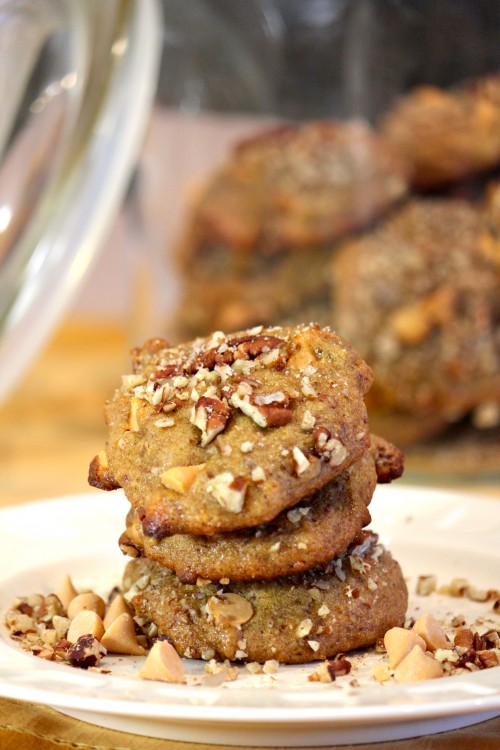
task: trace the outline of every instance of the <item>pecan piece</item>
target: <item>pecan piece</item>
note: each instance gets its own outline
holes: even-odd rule
[[[96,666],[107,652],[106,650],[92,634],[86,634],[80,636],[75,644],[69,647],[67,653],[68,660],[72,665],[85,669]]]
[[[328,670],[330,674],[333,672],[332,678],[346,675],[350,673],[352,667],[352,663],[342,654],[338,654],[333,660],[328,662]]]
[[[215,347],[203,352],[195,359],[190,362],[185,368],[185,373],[192,375],[202,368],[208,369],[210,371],[214,370],[216,365],[224,365],[222,364],[232,365],[234,361],[234,352],[228,349],[219,352],[220,347]]]
[[[197,477],[205,468],[205,463],[201,464],[175,467],[171,467],[159,475],[161,483],[168,489],[170,489],[182,495],[187,492]]]
[[[158,380],[172,377],[177,375],[181,375],[183,372],[182,366],[179,364],[171,364],[156,370],[153,375],[153,380]]]
[[[217,475],[207,483],[206,487],[208,492],[213,496],[222,507],[231,512],[238,513],[242,510],[247,489],[247,482],[240,476],[235,476],[229,472],[224,472]]]
[[[454,639],[454,645],[468,650],[472,649],[473,645],[474,635],[472,630],[464,627],[465,628],[459,628],[456,633]]]
[[[398,478],[403,474],[404,466],[404,457],[401,451],[391,443],[377,436],[372,435],[372,451],[374,455],[378,483],[389,483]]]
[[[317,426],[312,434],[313,444],[315,452],[324,460],[335,466],[341,465],[347,456],[347,450],[341,441],[337,438],[332,436],[330,431],[326,427]]]
[[[232,339],[227,342],[228,346],[236,350],[234,355],[234,359],[252,359],[261,354],[266,353],[280,344],[284,343],[283,339],[274,336],[253,334]]]
[[[201,446],[204,447],[210,443],[215,437],[225,429],[231,414],[231,410],[228,404],[218,398],[202,396],[197,401],[193,409],[193,411],[190,422],[201,430]]]
[[[266,395],[260,394],[256,396],[247,394],[241,395],[237,391],[232,394],[230,398],[232,405],[239,409],[261,427],[279,427],[287,424],[292,421],[292,413],[289,408],[290,398],[280,392],[273,394]],[[274,400],[268,400],[271,396]]]
[[[482,650],[477,652],[477,660],[481,664],[482,668],[488,668],[499,666],[499,658],[496,652],[492,650]]]

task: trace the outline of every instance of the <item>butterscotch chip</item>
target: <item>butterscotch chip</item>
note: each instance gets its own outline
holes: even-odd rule
[[[109,652],[122,654],[137,655],[143,655],[146,651],[138,642],[135,632],[135,625],[132,617],[129,613],[124,612],[111,622],[101,638],[101,643]]]
[[[127,528],[120,540],[121,549],[132,556],[143,555],[172,570],[184,583],[195,583],[198,578],[217,580],[226,577],[232,580],[267,579],[299,573],[329,560],[344,549],[370,519],[368,508],[376,483],[375,460],[372,451],[367,451],[364,456],[335,479],[288,511],[284,511],[268,524],[239,531],[211,536],[175,535],[158,540],[144,534],[137,512],[131,509],[127,517]]]
[[[129,606],[122,595],[118,593],[113,599],[107,610],[103,621],[105,629],[108,629],[112,622],[118,618],[121,614],[125,613],[132,614]]]
[[[423,651],[419,645],[415,645],[412,649],[397,666],[394,672],[394,679],[398,682],[411,682],[430,679],[434,679],[443,676],[444,671],[441,663],[434,658]]]
[[[433,652],[439,649],[444,649],[449,647],[449,641],[443,628],[431,614],[426,613],[418,618],[413,626],[412,630],[416,632],[425,642],[428,650]]]
[[[407,591],[399,566],[378,544],[375,534],[366,533],[342,554],[323,568],[316,568],[308,573],[271,580],[245,583],[231,582],[223,587],[222,595],[219,583],[202,586],[183,584],[167,569],[147,559],[136,559],[128,562],[123,581],[129,586],[145,575],[150,577],[147,586],[133,594],[132,603],[140,617],[155,623],[160,633],[168,637],[179,654],[188,654],[193,658],[200,658],[205,653],[211,653],[214,658],[263,663],[271,659],[283,663],[298,663],[325,659],[341,652],[373,644],[391,627],[403,624],[407,605]],[[211,613],[214,598],[231,594],[240,597],[251,605],[252,617],[236,624],[216,619]],[[378,582],[376,590],[368,585],[368,579]],[[322,616],[318,613],[323,604]],[[240,647],[244,642],[244,652]]]
[[[60,583],[54,592],[55,594],[60,600],[64,608],[67,609],[71,601],[76,597],[78,593],[73,584],[71,579],[69,575],[66,575]]]
[[[389,661],[389,668],[394,669],[415,646],[419,646],[424,652],[426,649],[426,641],[416,632],[399,627],[394,627],[387,631],[384,636],[384,643]]]
[[[139,672],[139,676],[143,679],[177,683],[185,683],[185,676],[182,661],[175,650],[167,640],[160,640],[155,642],[150,651],[144,664]]]
[[[69,642],[73,644],[77,642],[80,636],[90,634],[100,642],[105,630],[102,619],[97,613],[91,610],[82,610],[70,622],[66,637]]]
[[[79,612],[87,610],[94,611],[102,618],[105,616],[105,604],[102,598],[98,595],[92,592],[85,592],[72,598],[67,608],[67,614],[70,619],[73,619]]]
[[[230,593],[217,594],[209,598],[206,604],[207,611],[213,618],[216,624],[224,624],[239,625],[247,622],[253,617],[253,608],[251,603],[244,597],[238,594]]]
[[[158,541],[172,534],[210,535],[256,526],[274,519],[280,512],[315,492],[361,458],[370,445],[364,397],[371,383],[371,371],[343,339],[331,331],[313,324],[286,328],[259,328],[230,335],[219,333],[174,348],[157,339],[134,351],[134,375],[140,378],[138,385],[128,376],[107,407],[109,434],[106,450],[109,476],[122,488],[141,519],[144,534]],[[130,429],[130,408],[138,398],[141,402],[139,430]],[[166,407],[176,423],[167,430],[157,426],[158,416]],[[306,420],[315,419],[312,431],[301,428],[307,411]],[[303,348],[309,353],[304,361],[295,357]],[[251,452],[241,452],[241,445],[253,444]]]
[[[160,475],[160,480],[165,487],[181,494],[185,493],[189,489],[199,473],[206,467],[203,463],[202,465],[194,466],[172,467],[168,469]]]

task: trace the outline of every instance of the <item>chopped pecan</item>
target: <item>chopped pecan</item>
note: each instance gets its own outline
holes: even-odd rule
[[[264,353],[268,352],[280,344],[284,343],[283,339],[274,336],[253,334],[228,340],[227,345],[235,350],[234,359],[252,359]]]
[[[75,644],[71,645],[67,652],[68,661],[73,665],[85,669],[96,666],[100,661],[102,657],[106,655],[106,650],[92,634],[86,634],[80,636]]]
[[[334,680],[336,677],[346,675],[350,673],[352,666],[351,662],[342,654],[338,654],[334,659],[328,662],[328,671],[331,673]]]
[[[391,443],[377,436],[371,435],[371,449],[374,456],[378,483],[389,483],[398,478],[403,474],[404,468],[404,457],[401,451]]]
[[[341,441],[337,438],[332,436],[330,431],[326,427],[319,426],[314,429],[312,435],[313,445],[315,451],[319,457],[335,466],[340,465],[345,459],[347,455],[347,450]]]
[[[459,628],[456,633],[454,639],[454,645],[460,647],[465,648],[468,650],[472,649],[474,638],[474,634],[471,629],[467,628]]]
[[[299,476],[309,469],[310,465],[310,462],[303,452],[297,447],[294,447],[292,452],[294,467],[295,476]]]
[[[499,666],[500,662],[496,651],[490,650],[482,650],[477,652],[476,664],[478,660],[483,668],[489,668]]]
[[[179,364],[171,364],[156,370],[153,375],[154,380],[158,380],[172,377],[183,373],[183,367]]]
[[[261,381],[247,376],[244,376],[238,373],[234,373],[232,378],[234,383],[245,383],[252,388],[256,388],[262,385]]]
[[[290,401],[290,397],[281,392],[274,394],[240,395],[237,390],[230,397],[232,405],[238,408],[245,414],[251,418],[255,423],[261,427],[279,427],[287,424],[292,421],[292,413],[289,407]]]
[[[234,363],[234,352],[228,349],[219,352],[219,347],[215,347],[203,352],[196,358],[189,363],[185,368],[185,372],[189,374],[194,374],[203,367],[211,371],[212,371],[216,365],[221,365],[225,364],[230,365]]]
[[[231,512],[238,513],[242,510],[247,489],[247,482],[240,476],[235,476],[229,472],[224,472],[217,475],[207,483],[206,487],[208,492],[213,496],[222,507]]]
[[[194,407],[191,422],[201,430],[201,446],[204,447],[210,443],[215,437],[225,429],[231,414],[231,410],[227,403],[215,397],[210,397],[202,396],[197,401]]]

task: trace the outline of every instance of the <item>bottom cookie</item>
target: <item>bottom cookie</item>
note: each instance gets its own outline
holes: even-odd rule
[[[407,588],[399,565],[377,541],[377,536],[371,532],[362,532],[343,554],[333,559],[328,565],[303,574],[266,581],[239,583],[194,585],[182,584],[174,574],[150,560],[139,558],[129,561],[124,574],[123,587],[139,618],[157,625],[159,635],[167,636],[180,655],[192,658],[217,658],[262,663],[271,659],[284,663],[302,663],[332,657],[339,653],[372,645],[392,627],[401,625],[404,621],[408,599]]]

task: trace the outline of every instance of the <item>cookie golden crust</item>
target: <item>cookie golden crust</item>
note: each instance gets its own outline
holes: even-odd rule
[[[183,584],[171,573],[154,562],[143,559],[132,560],[127,566],[123,583],[139,616],[157,625],[159,633],[168,637],[180,655],[195,658],[212,658],[263,662],[273,658],[282,663],[303,663],[331,657],[339,653],[372,645],[391,627],[402,625],[407,607],[407,589],[399,566],[377,542],[375,535],[363,532],[343,555],[333,560],[327,567],[296,576],[269,581],[200,586]]]
[[[363,457],[330,483],[266,525],[211,537],[187,535],[176,535],[159,540],[144,535],[136,512],[132,510],[127,517],[127,529],[120,539],[121,550],[132,556],[143,555],[176,573],[179,579],[185,583],[196,583],[198,578],[214,581],[227,578],[234,582],[274,578],[299,573],[326,562],[344,550],[361,529],[371,521],[367,507],[371,499],[377,479],[374,458],[370,450]]]
[[[498,239],[498,218],[495,213],[495,204],[500,202],[498,188],[490,196],[490,207],[482,209],[458,199],[414,199],[374,231],[345,245],[333,261],[333,316],[337,330],[347,337],[374,370],[375,386],[369,396],[374,408],[419,417],[419,430],[430,435],[483,404],[500,399],[500,348],[498,336],[500,317],[500,255]],[[389,433],[389,438],[399,440],[397,435]]]
[[[420,188],[433,188],[494,167],[500,162],[500,75],[492,75],[485,78],[467,82],[448,91],[429,86],[419,87],[397,101],[392,110],[383,120],[381,130],[413,166],[413,183]]]
[[[332,480],[362,456],[370,445],[364,396],[371,384],[371,371],[346,342],[331,331],[312,324],[288,328],[255,329],[230,335],[220,333],[171,349],[161,340],[150,341],[134,354],[134,373],[126,376],[106,409],[110,435],[105,449],[106,477],[122,487],[141,520],[144,533],[158,540],[172,534],[210,535],[264,524]],[[100,487],[98,467],[101,457],[91,463],[90,483]]]

